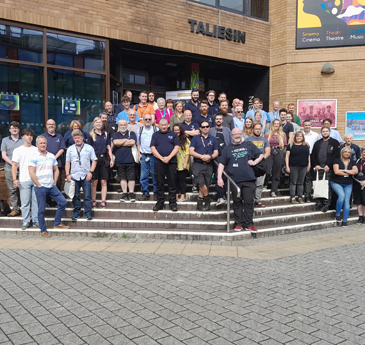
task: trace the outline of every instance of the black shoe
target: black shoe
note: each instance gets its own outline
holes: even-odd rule
[[[321,210],[324,214],[325,213],[327,212],[329,208],[327,206],[323,206]]]
[[[203,210],[205,211],[209,211],[210,209],[210,203],[211,201],[209,196],[206,196],[204,199],[204,203]]]
[[[177,205],[171,205],[169,206],[171,211],[173,212],[177,212],[178,210]]]
[[[196,210],[199,211],[203,211],[203,200],[205,199],[199,198],[197,204]]]
[[[342,219],[341,220],[341,216],[335,215],[335,219],[337,223],[340,223]]]
[[[342,227],[347,227],[347,221],[342,221]]]
[[[308,203],[312,202],[312,200],[311,196],[305,196],[305,202]]]
[[[164,204],[160,204],[158,203],[153,207],[153,211],[158,212],[160,210],[164,209]]]
[[[322,205],[320,204],[315,204],[314,210],[315,209],[317,211],[321,210],[322,209]]]
[[[357,219],[357,224],[362,224],[364,220],[364,216],[359,216],[358,221]]]
[[[364,216],[361,224],[365,225],[365,216]]]

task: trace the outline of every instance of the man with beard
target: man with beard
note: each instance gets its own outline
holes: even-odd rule
[[[340,134],[336,129],[332,128],[331,129],[332,124],[332,120],[328,118],[323,120],[323,126],[326,127],[330,128],[330,137],[337,140],[340,144],[341,143],[343,142],[342,138]],[[322,137],[322,135],[320,133],[317,140],[321,139]]]
[[[108,123],[110,127],[115,126],[117,117],[117,114],[113,113],[113,106],[111,102],[110,101],[106,101],[108,102],[105,102],[104,111],[108,116]]]
[[[194,88],[191,92],[191,101],[187,102],[185,105],[185,110],[190,110],[192,114],[192,122],[197,123],[200,116],[201,115],[199,97],[199,90]]]
[[[334,160],[340,156],[340,150],[339,143],[337,140],[330,137],[330,133],[331,129],[328,127],[322,127],[321,132],[322,138],[316,141],[313,147],[311,158],[311,166],[314,167],[315,171],[319,173],[319,179],[323,179],[323,173],[326,172],[326,179],[328,183],[331,179],[332,170]],[[322,210],[322,212],[327,212],[331,203],[332,194],[332,190],[330,186],[328,187],[329,193],[328,198],[317,198],[315,208],[317,210]]]
[[[262,137],[262,123],[255,123],[253,130],[253,135],[245,140],[253,143],[260,151],[264,155],[262,159],[266,159],[270,156],[271,150],[269,141],[266,138]],[[264,176],[259,176],[256,181],[255,200],[255,205],[262,207],[266,207],[261,201],[262,192],[265,180],[266,174],[262,175]]]
[[[208,189],[211,182],[213,170],[213,161],[218,155],[218,144],[216,138],[209,134],[210,127],[208,121],[202,121],[200,127],[201,135],[195,136],[191,141],[189,153],[194,159],[193,171],[194,181],[199,187],[199,197],[197,205],[197,211],[206,211],[210,210],[210,198]]]
[[[115,123],[111,128],[107,120],[107,114],[103,113],[100,113],[99,117],[101,118],[103,124],[102,129],[103,131],[107,132],[111,139],[113,135],[117,130],[117,126]]]
[[[158,105],[156,101],[155,100],[155,93],[152,91],[151,90],[148,94],[148,102],[152,107],[153,105],[154,110],[157,110],[158,109]]]
[[[56,123],[52,118],[46,121],[46,126],[47,132],[41,135],[47,139],[47,151],[53,154],[57,160],[59,173],[59,177],[56,184],[57,188],[61,190],[62,178],[62,169],[63,169],[61,157],[64,152],[65,152],[66,148],[65,142],[62,135],[60,133],[56,133]]]
[[[254,204],[254,195],[256,187],[255,183],[256,179],[254,172],[251,166],[257,165],[262,160],[264,155],[259,150],[253,143],[248,141],[242,142],[243,133],[240,129],[236,128],[232,130],[232,144],[229,145],[223,150],[222,155],[219,160],[218,175],[218,185],[223,188],[224,184],[222,177],[223,170],[225,170],[229,177],[237,184],[241,191],[240,197],[237,197],[237,191],[235,187],[232,187],[233,208],[234,212],[235,226],[234,231],[242,231],[244,228],[252,232],[250,233],[257,233],[257,229],[255,227],[253,222]]]
[[[211,128],[212,127],[215,125],[214,119],[214,116],[209,114],[209,108],[208,101],[204,100],[202,102],[201,100],[200,107],[201,114],[197,119],[199,126],[202,121],[208,121]]]
[[[151,151],[155,158],[154,166],[157,185],[156,196],[157,194],[157,202],[153,208],[155,212],[163,209],[165,199],[164,190],[165,176],[167,180],[169,192],[169,204],[170,210],[174,212],[178,211],[176,200],[176,177],[177,161],[176,156],[180,148],[178,138],[175,132],[170,131],[167,119],[163,118],[159,122],[159,126],[160,130],[156,132],[152,135],[151,146]]]
[[[217,93],[213,90],[209,90],[206,94],[209,107],[209,112],[208,110],[209,115],[214,115],[219,112],[219,106],[217,102],[215,102],[216,94]]]
[[[287,142],[289,144],[291,143],[293,139],[294,129],[293,125],[289,122],[288,123],[286,118],[287,112],[288,111],[284,108],[281,108],[283,109],[280,109],[279,114],[283,132],[286,134]]]
[[[227,100],[221,100],[219,104],[220,114],[224,115],[223,116],[223,125],[224,127],[228,127],[231,131],[235,127],[233,118],[234,117],[228,114],[229,109],[228,102]]]
[[[229,105],[229,103],[227,99],[227,96],[225,92],[221,92],[218,97],[218,103],[219,103],[224,100],[225,101],[227,101],[228,103]],[[231,107],[228,105],[228,114],[229,114],[233,115],[233,111]]]
[[[224,148],[232,142],[231,137],[231,131],[228,127],[223,127],[223,115],[218,113],[215,117],[215,127],[210,128],[209,134],[217,139],[219,155],[218,158],[222,153]],[[222,205],[222,204],[226,203],[226,188],[220,188],[216,183],[217,197],[217,201],[216,206]],[[217,166],[213,161],[213,171],[216,179],[217,173]]]

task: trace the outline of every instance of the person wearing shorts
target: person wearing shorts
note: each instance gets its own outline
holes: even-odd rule
[[[199,196],[197,204],[197,211],[205,211],[210,210],[210,198],[208,189],[212,178],[214,159],[219,155],[217,139],[209,134],[210,126],[208,121],[201,121],[200,128],[201,134],[192,138],[189,154],[194,158],[193,174],[194,176],[194,181],[199,187]]]
[[[127,120],[121,119],[118,123],[118,132],[113,135],[113,152],[115,156],[115,161],[117,169],[117,175],[120,180],[121,188],[123,193],[120,199],[121,202],[135,202],[135,196],[134,192],[135,184],[135,163],[134,158],[132,154],[132,148],[136,143],[137,140],[135,132],[127,130]],[[129,189],[129,195],[127,194]]]

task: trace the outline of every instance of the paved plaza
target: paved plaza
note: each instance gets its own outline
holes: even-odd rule
[[[364,263],[365,243],[365,226],[352,226],[347,229],[339,228],[239,242],[221,243],[212,242],[140,240],[132,239],[54,237],[49,239],[1,235],[0,242],[0,344],[96,344],[196,345],[201,344],[221,345],[280,344],[365,344],[365,267]]]

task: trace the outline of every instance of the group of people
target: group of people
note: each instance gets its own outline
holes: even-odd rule
[[[62,169],[65,170],[66,180],[75,182],[75,194],[73,198],[73,222],[81,217],[80,188],[84,194],[84,212],[86,219],[92,220],[92,207],[106,207],[108,179],[114,177],[113,168],[120,180],[121,202],[136,202],[135,181],[139,180],[142,193],[141,201],[156,200],[153,210],[157,212],[165,207],[164,184],[168,184],[168,201],[171,211],[178,212],[178,203],[186,201],[187,177],[191,176],[194,191],[199,192],[196,210],[209,211],[211,206],[210,185],[216,183],[217,206],[226,204],[226,187],[231,179],[241,190],[240,197],[233,186],[232,193],[235,224],[234,231],[248,230],[256,232],[253,220],[254,206],[265,207],[261,199],[263,188],[271,179],[271,197],[277,197],[279,186],[286,174],[289,175],[290,203],[295,204],[312,201],[312,180],[324,176],[330,185],[328,196],[316,200],[316,209],[326,212],[330,205],[333,190],[338,196],[336,207],[336,220],[346,227],[350,208],[349,203],[354,185],[354,203],[358,205],[359,221],[365,224],[365,196],[363,189],[365,182],[365,151],[352,143],[352,135],[345,135],[345,143],[338,132],[331,128],[332,118],[324,119],[320,135],[312,131],[310,119],[302,121],[294,112],[294,104],[289,104],[288,109],[280,107],[280,102],[274,102],[272,111],[268,113],[263,110],[263,103],[257,97],[253,101],[253,108],[244,114],[242,101],[235,98],[230,106],[225,93],[220,93],[216,102],[216,93],[212,89],[206,93],[207,99],[199,101],[199,91],[193,88],[190,101],[186,103],[159,98],[155,101],[155,93],[143,91],[139,93],[139,103],[132,106],[132,92],[126,91],[114,113],[112,102],[106,102],[104,112],[94,119],[88,131],[76,119],[71,122],[69,131],[63,136],[56,132],[56,122],[50,118],[46,124],[47,131],[36,139],[36,148],[31,145],[34,134],[30,129],[23,130],[23,137],[19,137],[20,125],[14,121],[9,125],[10,136],[4,139],[1,146],[2,156],[6,163],[6,179],[10,192],[10,198],[13,208],[9,216],[20,215],[16,187],[20,190],[23,223],[22,229],[28,228],[32,217],[33,226],[40,226],[42,234],[47,233],[43,216],[49,199],[59,205],[54,227],[67,227],[59,221],[67,204],[60,190]],[[101,185],[101,202],[97,206],[96,191],[99,180]],[[150,175],[152,180],[152,188],[148,187]]]

